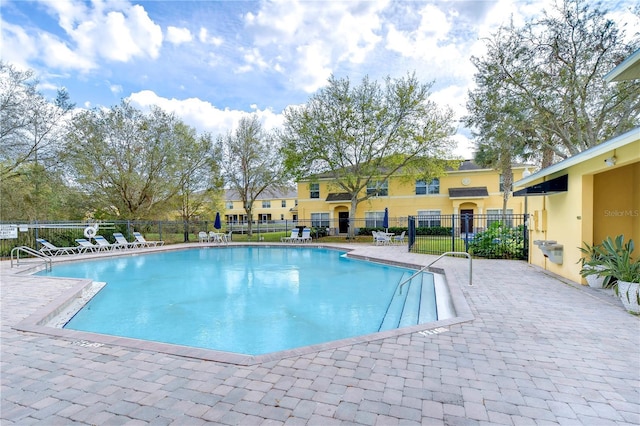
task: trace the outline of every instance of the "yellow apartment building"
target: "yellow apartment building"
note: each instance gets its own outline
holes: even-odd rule
[[[257,199],[254,203],[252,221],[257,221],[263,223],[286,220],[294,222],[297,218],[296,208],[297,202],[297,196],[294,189],[284,190],[274,190],[264,191]],[[229,223],[246,223],[248,219],[241,199],[237,192],[232,190],[225,190],[225,220]]]
[[[624,134],[582,152],[570,158],[539,171],[514,183],[516,198],[527,199],[528,211],[531,215],[529,223],[529,262],[576,282],[584,282],[579,272],[582,267],[577,263],[581,256],[580,248],[584,241],[590,245],[598,244],[609,236],[613,238],[623,233],[625,242],[632,238],[638,248],[640,241],[640,126]]]
[[[375,194],[372,198],[360,203],[355,214],[355,227],[381,227],[385,208],[389,210],[389,227],[406,227],[408,216],[423,216],[423,226],[436,226],[429,223],[429,216],[435,219],[441,215],[460,214],[474,215],[501,214],[503,205],[502,176],[497,170],[482,168],[470,160],[464,160],[457,170],[450,170],[444,175],[427,182],[419,180],[410,182],[398,176],[385,181],[372,182],[367,190]],[[298,181],[298,219],[314,227],[329,228],[332,234],[347,234],[351,204],[349,195],[340,191],[329,176],[320,175],[308,180]],[[511,197],[508,201],[508,213],[524,214],[524,199]],[[528,173],[526,165],[513,165],[514,181],[522,178],[524,174]],[[471,219],[468,232],[478,232],[485,228],[487,224]]]

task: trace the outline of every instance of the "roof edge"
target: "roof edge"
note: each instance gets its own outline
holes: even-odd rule
[[[625,133],[588,149],[577,154],[560,162],[547,167],[513,183],[515,187],[519,187],[524,186],[536,180],[564,170],[574,165],[593,158],[640,139],[640,127],[637,127]]]

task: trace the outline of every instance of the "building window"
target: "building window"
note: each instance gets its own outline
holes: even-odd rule
[[[371,212],[365,212],[365,226],[368,228],[375,228],[382,227],[383,225],[384,211],[375,211]]]
[[[492,223],[497,222],[502,222],[506,227],[511,228],[513,227],[513,209],[507,209],[506,214],[503,218],[503,209],[487,209],[486,211],[487,225],[488,228]]]
[[[270,200],[266,200],[262,201],[262,208],[270,208],[271,206]]]
[[[259,217],[261,223],[266,223],[271,221],[271,214],[260,214]]]
[[[312,227],[321,228],[325,228],[329,227],[329,213],[311,213],[311,225]]]
[[[311,183],[310,186],[310,198],[314,199],[318,199],[320,198],[319,183]]]
[[[226,209],[230,210],[234,208],[234,204],[233,201],[227,201],[226,204]]]
[[[499,190],[500,192],[504,192],[504,178],[502,174],[500,174],[499,177]],[[508,190],[511,191],[513,190],[513,185],[510,186],[512,187]]]
[[[367,188],[367,196],[388,196],[388,183],[385,179],[385,181],[369,181]]]
[[[441,227],[441,210],[422,210],[417,212],[418,220],[418,227]]]
[[[287,204],[286,200],[282,200],[281,202],[281,206],[282,208],[286,208]]]
[[[427,181],[421,180],[416,181],[415,191],[416,195],[435,194],[440,194],[440,183],[439,178],[434,178],[427,183]]]

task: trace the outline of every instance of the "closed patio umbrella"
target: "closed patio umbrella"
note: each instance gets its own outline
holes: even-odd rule
[[[214,224],[214,228],[218,230],[220,230],[222,226],[221,225],[221,220],[219,212],[217,212],[216,215]]]
[[[383,227],[385,228],[385,232],[388,232],[389,222],[389,217],[388,208],[385,208],[383,220]]]

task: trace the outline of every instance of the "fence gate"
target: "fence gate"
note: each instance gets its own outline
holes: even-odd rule
[[[477,257],[512,259],[527,259],[528,249],[527,214],[516,215],[512,214],[465,214],[413,216],[408,217],[408,243],[410,252],[437,255],[450,251],[463,251]]]

